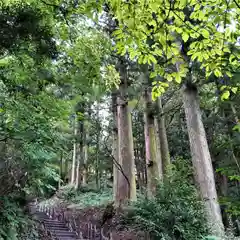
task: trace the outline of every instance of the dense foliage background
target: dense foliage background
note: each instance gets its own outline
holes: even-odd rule
[[[237,0],[219,0],[137,1],[138,2],[112,0],[108,1],[26,0],[2,0],[0,6],[0,239],[38,239],[38,232],[26,212],[26,205],[34,197],[41,199],[50,198],[61,186],[68,185],[64,188],[62,197],[82,207],[88,205],[97,205],[118,198],[115,187],[116,171],[123,172],[127,169],[134,169],[132,173],[136,178],[137,194],[138,200],[124,220],[127,225],[131,219],[134,228],[148,230],[155,239],[199,239],[208,235],[210,227],[206,224],[203,204],[191,165],[194,157],[190,149],[188,121],[183,101],[182,89],[190,82],[198,89],[200,112],[210,152],[217,192],[225,227],[234,235],[240,235],[240,133],[239,111],[240,106],[239,83],[239,35],[240,7]],[[148,182],[155,173],[148,170],[148,161],[155,157],[159,163],[163,160],[163,171],[158,183],[154,198],[150,199],[142,196],[149,190]],[[156,142],[151,142],[149,160],[146,139],[146,123],[152,116]],[[133,146],[134,156],[121,162],[115,149],[122,149],[125,140],[125,146]],[[169,164],[167,172],[168,158],[161,153],[164,139],[168,146]],[[157,141],[157,135],[164,129],[166,137]],[[129,125],[116,124],[122,116]],[[126,116],[120,109],[127,105]],[[126,189],[133,183],[125,180]],[[133,168],[126,165],[133,160]],[[118,148],[113,144],[118,137]],[[119,170],[113,170],[115,165]]]

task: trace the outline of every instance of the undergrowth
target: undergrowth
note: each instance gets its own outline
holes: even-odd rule
[[[112,201],[112,190],[110,189],[101,190],[97,190],[85,187],[82,187],[77,190],[75,190],[71,185],[63,187],[58,195],[66,200],[70,203],[76,204],[78,208],[82,208],[92,206],[99,206],[103,205],[107,202]]]
[[[14,198],[10,197],[2,197],[0,200],[1,200],[0,205],[0,240],[17,240],[19,239],[38,240],[39,238],[38,232],[35,225],[33,221],[32,222],[24,211],[22,207],[19,206],[18,202],[16,202]]]
[[[170,173],[166,178],[163,183],[159,183],[157,187],[156,195],[154,198],[148,199],[145,197],[140,198],[137,202],[132,205],[132,211],[130,211],[125,218],[125,223],[129,224],[138,229],[148,231],[153,239],[176,240],[197,240],[201,239],[208,234],[208,229],[204,215],[203,205],[198,196],[196,189],[190,183],[191,172],[182,159],[180,172],[177,165],[172,167]]]

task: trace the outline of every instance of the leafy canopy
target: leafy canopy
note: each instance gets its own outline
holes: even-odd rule
[[[167,0],[131,1],[109,0],[107,2],[110,13],[117,22],[117,28],[113,34],[117,43],[116,47],[121,55],[129,54],[130,58],[137,61],[141,64],[148,64],[153,66],[153,72],[150,77],[154,78],[159,75],[169,82],[174,81],[179,83],[188,76],[189,70],[194,62],[200,63],[200,68],[204,71],[206,78],[213,76],[220,78],[231,77],[239,66],[239,53],[237,44],[239,33],[239,26],[240,6],[236,0],[229,0],[225,1],[217,0],[204,0],[200,2],[196,0],[179,0],[173,1]],[[162,81],[154,81],[156,92],[161,85]],[[223,99],[229,98],[229,88],[224,91]],[[238,83],[232,90],[235,94],[238,90]]]

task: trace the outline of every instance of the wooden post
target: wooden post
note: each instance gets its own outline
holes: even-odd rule
[[[91,231],[90,227],[90,223],[88,223],[87,226],[87,230],[88,236],[87,236],[90,240],[90,231]]]
[[[56,217],[55,212],[55,208],[53,208],[53,219],[55,220]]]

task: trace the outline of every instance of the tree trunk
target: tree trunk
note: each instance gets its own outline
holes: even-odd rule
[[[85,119],[84,122],[84,126],[83,141],[84,139],[83,146],[83,155],[84,160],[83,165],[83,172],[82,181],[82,185],[85,186],[87,185],[88,167],[88,147],[89,131],[89,123],[88,119]],[[88,110],[88,117],[90,120],[90,110]]]
[[[77,133],[76,118],[75,116],[73,125],[74,139],[73,150],[72,163],[72,167],[71,171],[72,169],[71,176],[71,184],[74,184],[75,182],[76,165],[77,147],[76,138]]]
[[[193,164],[195,172],[195,178],[200,190],[201,196],[205,204],[206,210],[206,214],[208,222],[208,226],[210,227],[212,233],[218,236],[222,236],[224,229],[216,190],[214,175],[208,144],[206,139],[206,135],[201,116],[200,108],[197,97],[197,91],[196,87],[191,84],[186,84],[183,93],[183,99],[188,131],[191,151],[192,159]]]
[[[128,133],[129,135],[129,139],[130,157],[131,161],[130,162],[130,168],[132,172],[131,175],[131,179],[130,186],[131,184],[130,193],[130,198],[133,202],[134,201],[137,199],[136,192],[136,185],[135,168],[135,164],[134,147],[133,139],[132,124],[132,116],[129,107],[128,108],[128,113],[129,129]]]
[[[69,169],[68,171],[69,165],[68,167],[69,162],[67,158],[65,158],[64,167],[64,180],[67,185],[69,177],[68,175],[69,173]]]
[[[146,154],[146,149],[144,144],[145,142],[145,124],[143,124],[144,125],[144,129],[143,130],[144,134],[143,136],[144,142],[143,142],[139,145],[141,146],[140,150],[140,154],[141,160],[142,165],[141,165],[143,177],[144,186],[146,189],[147,185],[147,181],[148,183],[147,178],[148,180],[147,176],[147,172],[146,157],[145,158]],[[143,121],[144,123],[144,120]]]
[[[236,108],[235,108],[233,103],[231,102],[230,101],[231,110],[232,110],[235,122],[235,124],[238,124],[239,121],[237,112]]]
[[[88,170],[87,172],[88,168],[87,164],[88,160],[88,146],[85,142],[85,144],[83,148],[84,161],[83,172],[82,181],[82,185],[85,186],[87,185],[87,178]]]
[[[146,155],[147,175],[148,179],[147,184],[147,195],[150,197],[154,196],[156,191],[157,180],[158,180],[163,177],[162,176],[162,166],[160,152],[159,152],[157,157],[156,135],[156,131],[154,123],[154,115],[152,101],[151,96],[151,92],[149,89],[145,89],[144,95],[145,109],[144,114],[145,142]]]
[[[143,191],[144,183],[144,173],[142,167],[142,160],[140,154],[141,154],[140,149],[139,143],[136,143],[136,147],[135,160],[136,158],[135,162],[137,173],[137,178],[138,182],[137,180],[138,186],[140,191],[143,192],[142,189]]]
[[[77,189],[81,186],[82,178],[82,171],[81,166],[82,166],[81,162],[83,162],[84,156],[84,150],[83,146],[82,141],[78,144],[77,159],[76,175],[75,184],[75,189]]]
[[[80,157],[81,159],[80,154],[80,149],[77,154],[77,159],[76,174],[75,185],[75,189],[78,189],[80,185]]]
[[[117,207],[119,204],[118,188],[118,184],[120,173],[118,165],[119,164],[119,160],[118,135],[118,130],[117,125],[118,127],[117,120],[117,96],[116,92],[113,92],[112,95],[112,108],[113,122],[112,141],[112,154],[114,158],[113,163],[113,188],[114,200]]]
[[[61,152],[59,167],[59,186],[58,186],[60,189],[61,185],[63,178],[63,155]]]
[[[170,157],[168,143],[167,135],[166,130],[165,122],[165,118],[163,114],[163,110],[162,105],[161,98],[160,96],[157,100],[157,113],[158,111],[157,118],[158,137],[159,139],[160,147],[162,162],[163,174],[165,175],[167,171],[167,169],[170,164]]]
[[[76,110],[78,118],[77,123],[77,135],[78,139],[77,144],[77,161],[76,176],[75,185],[75,189],[77,189],[80,187],[82,180],[82,168],[84,161],[84,136],[85,132],[84,127],[84,119],[82,119],[81,115],[84,115],[84,103],[80,103],[82,102],[78,103]]]
[[[220,190],[221,196],[226,197],[228,196],[228,180],[227,176],[223,175],[218,176],[220,177]],[[231,213],[230,215],[227,211],[227,205],[224,205],[224,204],[219,207],[221,207],[221,211],[223,223],[225,227],[225,229],[229,228],[230,226]]]
[[[118,126],[119,148],[119,161],[122,167],[122,171],[120,175],[118,187],[119,199],[119,203],[124,203],[128,200],[134,200],[136,195],[135,180],[134,167],[133,169],[134,164],[133,147],[132,149],[133,144],[132,142],[133,140],[131,126],[131,116],[129,116],[129,109],[127,95],[127,90],[128,86],[127,77],[126,67],[122,60],[121,63],[119,61],[119,70],[121,82],[120,85],[120,94],[117,100],[118,105],[117,109],[118,117]]]
[[[99,141],[100,137],[101,129],[98,129],[97,134],[96,152],[95,170],[96,187],[98,189],[100,189],[101,185],[100,187],[100,176],[99,161]],[[99,106],[97,103],[97,119],[98,123],[100,121],[99,112]]]

